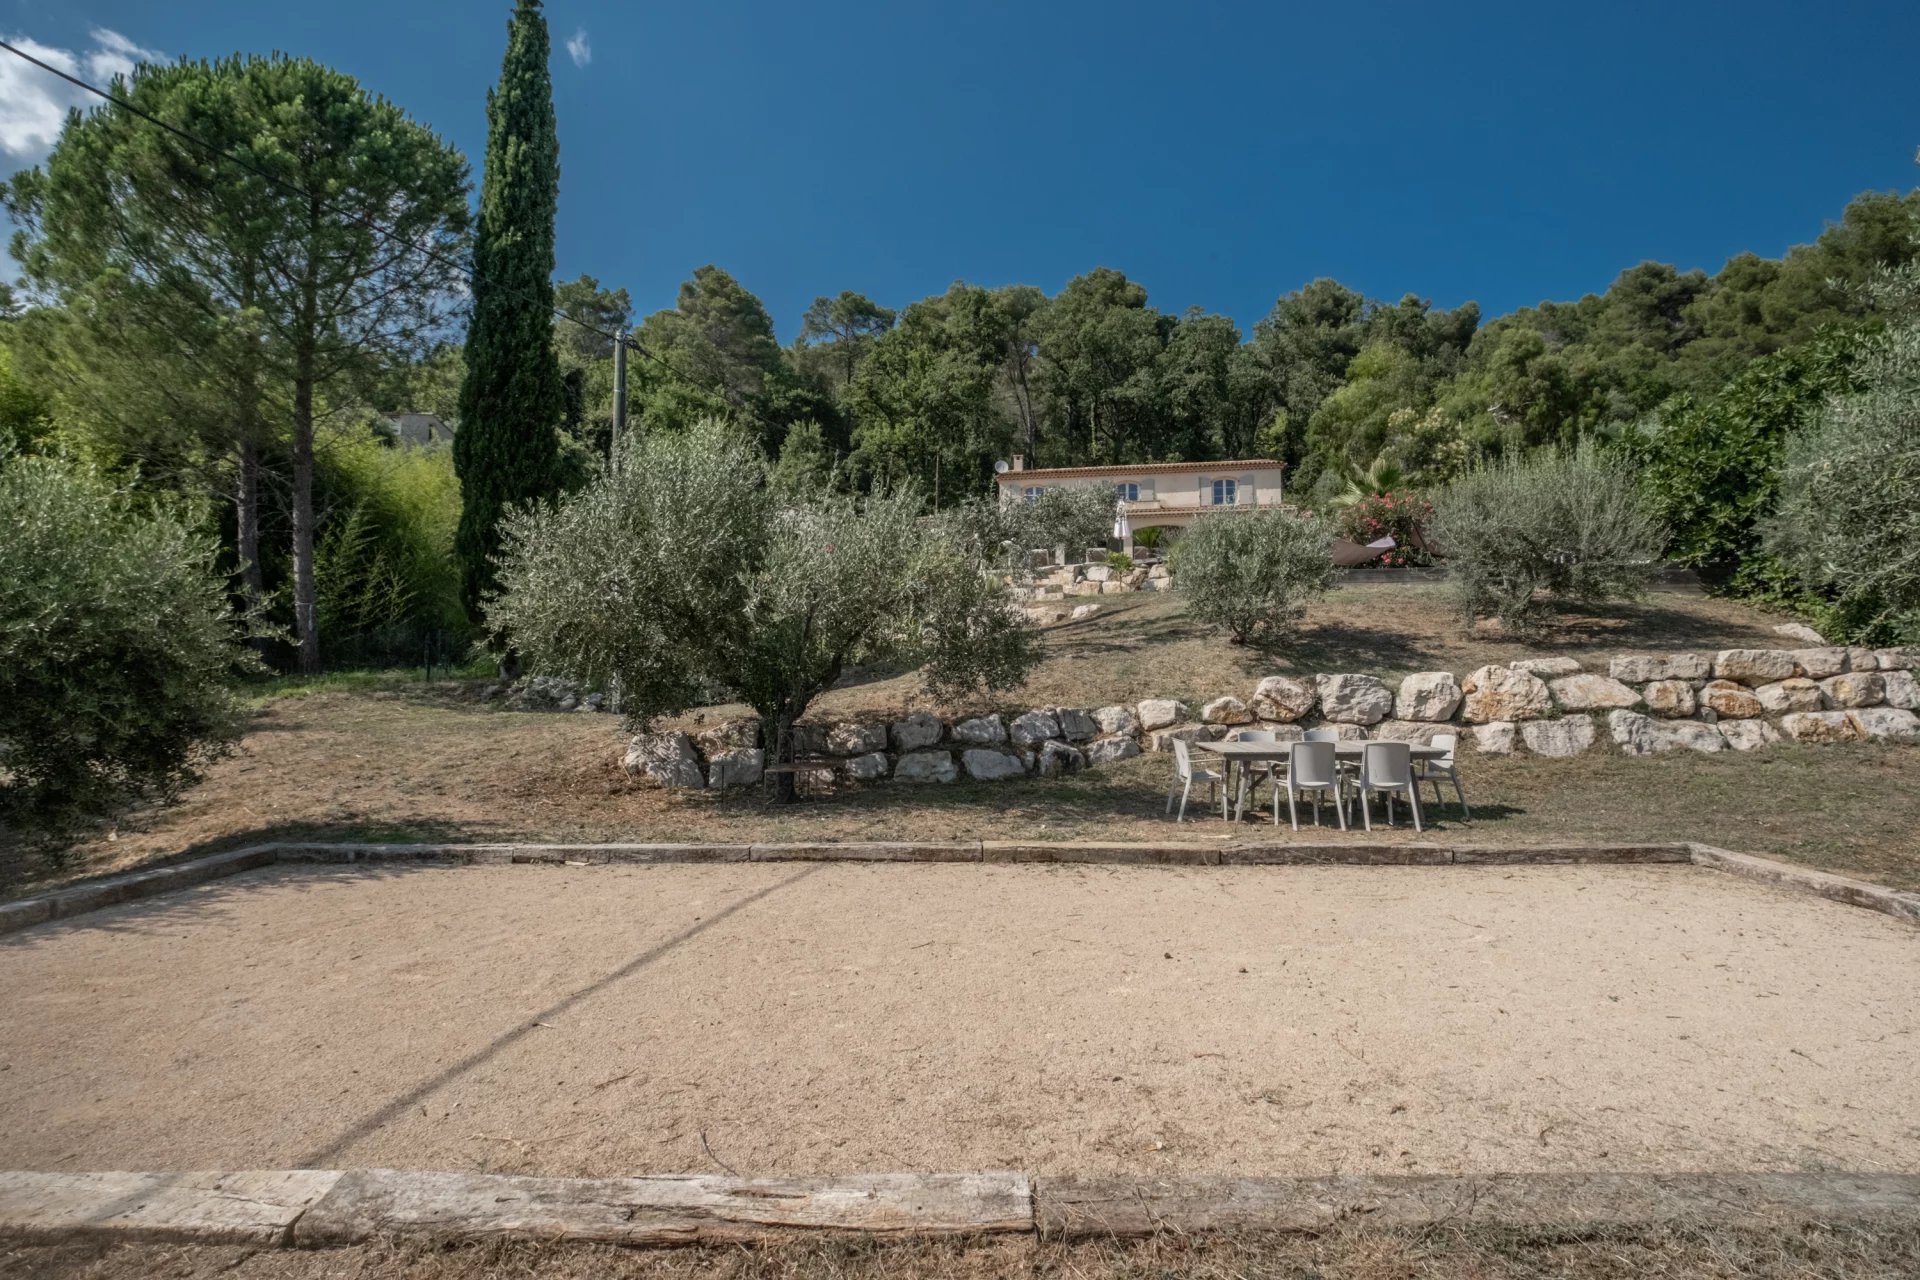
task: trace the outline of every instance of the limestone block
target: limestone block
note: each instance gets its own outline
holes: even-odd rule
[[[1517,736],[1517,726],[1514,722],[1502,721],[1494,721],[1471,726],[1471,738],[1477,750],[1488,755],[1507,755],[1513,753]]]
[[[1459,683],[1450,671],[1412,673],[1402,681],[1394,698],[1393,717],[1403,721],[1441,722],[1450,720],[1458,709],[1464,695]]]
[[[1586,715],[1569,715],[1556,719],[1525,721],[1520,726],[1521,736],[1528,750],[1538,755],[1550,757],[1570,757],[1580,754],[1593,745],[1596,735],[1593,719]]]
[[[1596,674],[1578,674],[1550,681],[1551,694],[1556,704],[1566,711],[1588,711],[1632,708],[1641,704],[1640,694],[1626,684],[1610,677]]]
[[[1669,654],[1665,655],[1641,655],[1613,658],[1609,665],[1609,674],[1615,679],[1631,684],[1641,684],[1656,680],[1705,680],[1711,673],[1711,663],[1705,656],[1694,654]]]
[[[1224,696],[1210,701],[1202,707],[1200,717],[1204,724],[1242,725],[1251,723],[1255,717],[1246,704],[1236,697]]]
[[[1920,716],[1909,710],[1880,705],[1851,711],[1851,718],[1864,736],[1874,740],[1890,738],[1913,739],[1920,736]]]
[[[1755,685],[1787,679],[1795,675],[1796,661],[1792,652],[1782,650],[1731,649],[1721,651],[1714,657],[1713,672],[1714,677]]]
[[[1796,677],[1785,680],[1757,686],[1752,690],[1765,712],[1776,715],[1792,713],[1819,711],[1826,706],[1825,694],[1815,681],[1800,677]]]
[[[1391,690],[1376,677],[1358,674],[1332,674],[1316,676],[1316,687],[1322,716],[1332,722],[1362,725],[1373,724],[1387,717],[1393,709],[1394,696]]]
[[[1839,708],[1857,708],[1877,705],[1883,700],[1884,694],[1882,678],[1877,672],[1851,672],[1833,676],[1819,682],[1829,704]]]
[[[1251,708],[1261,720],[1284,722],[1298,721],[1312,711],[1318,699],[1317,687],[1312,680],[1285,676],[1271,676],[1262,679],[1256,689]]]
[[[954,742],[972,745],[990,746],[1007,741],[1007,731],[1004,723],[998,715],[986,715],[958,721],[953,727],[952,735]]]
[[[967,749],[961,753],[962,764],[968,776],[977,780],[992,781],[1024,776],[1027,767],[1021,757],[1013,752],[987,747]]]
[[[915,711],[891,725],[891,739],[894,750],[904,752],[916,750],[931,746],[939,741],[944,731],[944,725],[940,718],[925,711]]]
[[[1680,680],[1660,680],[1647,683],[1642,692],[1642,697],[1648,710],[1656,715],[1668,718],[1685,718],[1694,714],[1697,704],[1693,688],[1688,682]]]
[[[1715,752],[1725,749],[1726,743],[1717,726],[1694,721],[1661,721],[1633,711],[1617,710],[1608,714],[1609,731],[1614,740],[1627,755],[1644,756],[1685,748],[1705,752]]]
[[[1034,709],[1015,717],[1009,727],[1010,737],[1017,746],[1034,746],[1047,740],[1059,737],[1061,732],[1058,720],[1051,712],[1043,709]]]
[[[1142,728],[1149,731],[1177,724],[1184,717],[1185,708],[1178,700],[1161,698],[1144,700],[1137,704],[1136,709]]]
[[[1554,708],[1548,686],[1536,676],[1507,667],[1486,665],[1471,673],[1462,684],[1465,697],[1462,715],[1470,723],[1483,724],[1498,721],[1515,721],[1547,717]]]
[[[1097,766],[1142,755],[1142,751],[1136,739],[1130,735],[1111,735],[1094,739],[1085,746],[1086,763],[1090,766]]]
[[[1765,707],[1757,694],[1746,686],[1730,681],[1717,680],[1707,683],[1698,693],[1699,704],[1711,710],[1721,717],[1731,719],[1749,719],[1765,714]]]
[[[951,752],[940,750],[928,750],[904,754],[898,757],[892,774],[896,781],[951,783],[958,778],[959,772]]]

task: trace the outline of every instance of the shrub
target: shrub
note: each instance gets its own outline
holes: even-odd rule
[[[322,455],[321,488],[333,508],[322,525],[316,548],[317,608],[329,664],[404,664],[418,661],[424,648],[463,648],[470,631],[460,593],[459,567],[452,555],[460,510],[460,491],[449,448],[396,447],[370,435],[336,440]]]
[[[1776,568],[1762,548],[1762,526],[1775,512],[1788,442],[1817,414],[1829,395],[1851,390],[1861,341],[1855,334],[1826,334],[1811,344],[1756,360],[1712,397],[1675,396],[1637,429],[1630,445],[1641,463],[1641,478],[1654,512],[1673,532],[1668,553],[1675,563],[1697,570],[1708,584],[1744,594],[1769,593]]]
[[[1391,566],[1425,565],[1432,562],[1425,546],[1425,528],[1432,515],[1432,504],[1420,495],[1409,492],[1388,492],[1361,497],[1346,506],[1340,512],[1341,533],[1351,541],[1365,545],[1386,536],[1393,537],[1396,547],[1381,558],[1381,563]]]
[[[1157,553],[1167,541],[1166,535],[1167,531],[1164,526],[1150,526],[1132,531],[1132,539],[1136,549],[1151,554]]]
[[[0,827],[56,856],[86,827],[138,802],[169,802],[240,734],[240,705],[228,682],[251,656],[239,642],[216,561],[217,544],[169,511],[149,508],[87,468],[62,458],[0,455]]]
[[[523,511],[508,521],[497,594],[487,605],[487,618],[537,670],[603,686],[617,679],[628,719],[639,722],[720,697],[754,707],[776,761],[792,760],[792,725],[851,665],[903,660],[924,665],[923,678],[936,697],[1019,684],[1034,658],[1030,628],[970,537],[954,536],[947,520],[923,520],[917,494],[784,493],[770,486],[759,448],[711,421],[683,433],[654,433],[627,443],[611,467],[558,508]],[[779,775],[781,799],[792,798],[791,774]]]
[[[1130,572],[1135,566],[1131,556],[1123,552],[1115,552],[1108,557],[1107,564],[1116,574],[1124,574]]]
[[[1481,617],[1497,617],[1506,629],[1523,635],[1538,630],[1542,620],[1541,591],[1589,603],[1638,596],[1656,570],[1665,539],[1665,529],[1649,511],[1632,467],[1585,445],[1576,451],[1545,450],[1529,456],[1512,456],[1469,472],[1442,490],[1434,503],[1433,546],[1446,561],[1468,626]]]
[[[1202,622],[1225,629],[1235,643],[1275,648],[1291,635],[1309,602],[1330,589],[1337,577],[1331,547],[1333,528],[1324,519],[1282,508],[1205,514],[1185,529],[1174,551],[1175,582],[1188,601],[1187,611]]]
[[[1789,443],[1779,515],[1769,530],[1769,547],[1810,585],[1834,593],[1836,610],[1857,639],[1904,643],[1920,642],[1920,324],[1904,324],[1891,329],[1860,361],[1857,390],[1830,398],[1806,431]]]

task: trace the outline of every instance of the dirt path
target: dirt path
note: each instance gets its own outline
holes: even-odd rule
[[[1041,1172],[1468,1172],[1496,1170],[1841,1168],[1920,1171],[1920,930],[1871,914],[1690,869],[1143,869],[759,864],[704,868],[429,868],[372,873],[285,867],[15,935],[0,948],[0,1167],[60,1169],[384,1165],[561,1173],[1021,1168]]]

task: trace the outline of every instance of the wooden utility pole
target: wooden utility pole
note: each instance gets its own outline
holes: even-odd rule
[[[627,329],[623,328],[616,333],[614,345],[614,400],[610,455],[616,456],[625,430],[627,411],[627,355],[629,340]]]

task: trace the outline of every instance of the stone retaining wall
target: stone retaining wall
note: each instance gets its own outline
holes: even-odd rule
[[[1426,742],[1445,732],[1482,753],[1574,757],[1608,740],[1630,756],[1676,751],[1748,751],[1784,740],[1813,743],[1920,738],[1920,650],[1823,646],[1790,650],[1734,649],[1717,653],[1622,656],[1591,672],[1570,658],[1531,659],[1481,667],[1460,680],[1446,671],[1420,672],[1393,683],[1363,673],[1267,677],[1242,696],[1227,694],[1196,704],[1165,697],[1093,708],[1044,707],[949,721],[923,710],[896,719],[796,725],[796,754],[834,760],[830,771],[856,781],[952,782],[964,777],[985,781],[1062,775],[1155,751],[1168,751],[1173,740],[1221,739],[1260,729],[1296,741],[1312,726],[1330,726],[1344,738]],[[628,773],[677,787],[736,786],[759,782],[764,760],[757,720],[730,721],[697,734],[655,733],[634,736],[623,760]]]
[[[1167,562],[1157,561],[1122,571],[1103,563],[1061,565],[1036,570],[1032,574],[1009,579],[1009,591],[1031,620],[1041,625],[1083,619],[1098,611],[1099,603],[1082,597],[1100,597],[1144,591],[1153,592],[1172,590],[1173,582]]]

